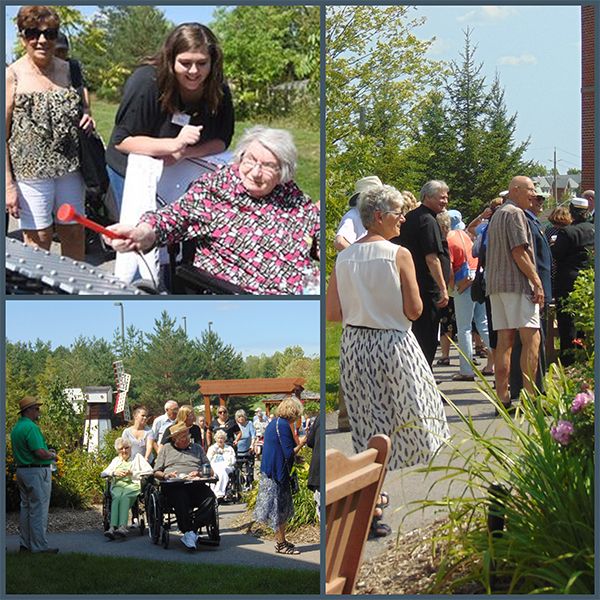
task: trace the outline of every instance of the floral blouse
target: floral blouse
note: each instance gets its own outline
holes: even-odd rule
[[[222,167],[213,173],[208,173],[194,183],[180,200],[158,211],[145,213],[139,221],[150,224],[157,236],[157,245],[164,245],[194,238],[198,242],[193,265],[255,294],[301,294],[303,287],[303,278],[311,266],[310,249],[319,241],[319,208],[298,187],[293,181],[277,185],[269,195],[258,199],[250,196],[242,184],[237,165]]]

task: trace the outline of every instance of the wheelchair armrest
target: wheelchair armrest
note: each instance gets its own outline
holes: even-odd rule
[[[208,291],[217,294],[222,294],[245,295],[250,294],[244,288],[226,281],[204,270],[196,268],[190,265],[179,265],[176,269],[176,276],[180,278],[185,284],[195,292]]]

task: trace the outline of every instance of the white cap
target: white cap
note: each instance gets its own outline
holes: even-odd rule
[[[585,208],[585,209],[589,208],[589,204],[588,200],[584,198],[575,197],[570,199],[570,204],[575,207],[578,208]]]
[[[506,191],[502,191],[498,194],[499,196],[499,197],[503,198],[507,196],[509,192],[508,190],[504,190]]]

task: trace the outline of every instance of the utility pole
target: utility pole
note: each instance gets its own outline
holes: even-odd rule
[[[556,204],[557,206],[558,204],[557,189],[557,176],[558,178],[557,164],[556,147],[554,147],[554,172],[553,187],[554,191],[553,193]]]
[[[187,338],[187,318],[188,317],[184,316],[181,318],[183,319],[184,327],[184,332]]]

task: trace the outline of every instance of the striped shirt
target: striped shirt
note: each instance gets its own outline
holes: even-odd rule
[[[512,249],[524,244],[534,266],[535,262],[532,251],[533,243],[531,232],[524,211],[508,199],[502,206],[497,209],[490,222],[488,230],[488,246],[486,254],[486,280],[487,294],[504,293],[521,293],[529,295],[533,292],[533,287],[527,278],[518,267],[511,254]]]

